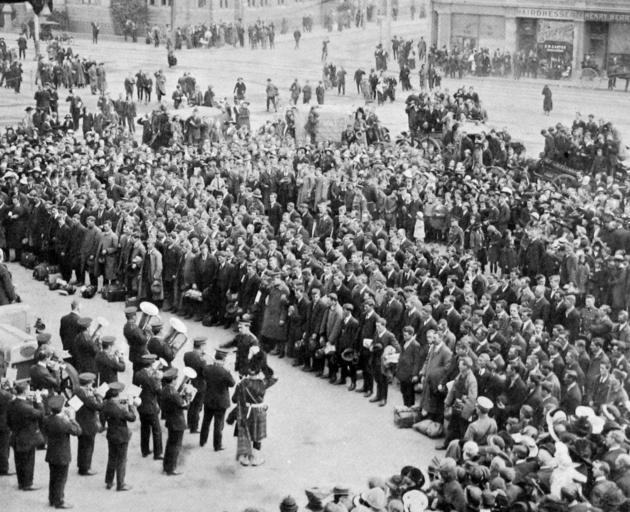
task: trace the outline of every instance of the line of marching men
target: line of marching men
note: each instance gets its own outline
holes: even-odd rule
[[[137,320],[137,307],[125,308],[126,321],[123,332],[129,347],[129,361],[133,367],[133,383],[127,387],[118,380],[118,373],[125,371],[126,362],[113,336],[99,336],[98,326],[90,332],[92,319],[81,316],[81,303],[75,299],[70,313],[61,318],[60,335],[66,358],[51,348],[51,334],[42,331],[37,334],[38,347],[35,353],[35,363],[30,369],[30,379],[13,383],[4,378],[0,389],[0,476],[9,475],[9,449],[13,449],[18,488],[24,491],[34,491],[35,450],[45,449],[50,470],[49,505],[58,508],[72,508],[65,500],[64,491],[71,459],[71,436],[78,436],[77,461],[78,475],[88,477],[97,473],[91,469],[96,434],[107,429],[108,457],[105,479],[106,488],[124,491],[131,489],[125,478],[128,447],[131,436],[129,423],[140,421],[140,447],[142,456],[161,460],[165,475],[180,475],[177,466],[185,429],[197,434],[201,409],[205,404],[205,413],[201,428],[200,445],[204,445],[208,438],[210,425],[214,421],[214,450],[223,450],[222,435],[226,411],[230,404],[229,388],[236,384],[232,375],[224,366],[227,350],[217,349],[214,360],[205,355],[206,338],[194,338],[192,351],[184,353],[185,370],[181,372],[171,365],[176,353],[166,339],[161,337],[162,323],[156,315],[142,329]],[[249,459],[239,459],[243,465],[257,465],[263,461],[253,453]],[[258,343],[253,334],[246,344],[244,360],[248,360],[250,346]],[[237,347],[237,364],[243,372],[243,347]],[[163,447],[160,413],[168,433],[165,447]],[[254,447],[260,450],[260,439],[254,441]],[[78,385],[69,384],[74,378]]]

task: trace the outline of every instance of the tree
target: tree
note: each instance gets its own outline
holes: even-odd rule
[[[148,11],[146,3],[146,0],[112,0],[111,5],[111,13],[113,22],[114,32],[120,35],[123,31],[123,27],[128,20],[134,21],[140,30],[148,24]]]

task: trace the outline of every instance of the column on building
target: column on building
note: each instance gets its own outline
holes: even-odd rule
[[[516,16],[508,15],[505,18],[505,49],[512,53],[517,50],[517,20]]]
[[[575,20],[573,34],[573,48],[572,71],[572,79],[579,79],[581,75],[581,64],[584,54],[585,28],[585,21],[583,20]]]
[[[450,49],[451,41],[452,15],[451,11],[438,8],[437,11],[438,15],[437,26],[437,44],[438,48],[445,46]]]

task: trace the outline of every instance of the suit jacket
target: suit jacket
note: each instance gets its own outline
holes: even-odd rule
[[[576,407],[582,404],[582,394],[578,385],[576,384],[565,390],[563,394],[559,406],[568,414],[574,414]]]
[[[184,365],[193,369],[197,372],[197,377],[190,382],[196,387],[199,393],[205,391],[206,387],[206,382],[203,376],[203,372],[207,364],[206,360],[205,360],[201,354],[195,351],[189,351],[184,354],[183,359]]]
[[[56,414],[44,418],[42,427],[47,437],[47,451],[45,460],[50,464],[59,465],[69,465],[71,461],[71,454],[70,435],[79,436],[82,431],[80,426],[75,420],[71,420],[60,414]]]
[[[326,328],[325,332],[326,336],[326,341],[331,344],[336,345],[340,332],[341,328],[341,324],[343,320],[343,310],[341,306],[337,303],[334,307],[329,307],[327,314],[326,321]]]
[[[96,365],[100,383],[106,382],[107,383],[118,382],[118,378],[117,373],[125,371],[125,364],[124,360],[120,359],[115,356],[104,351],[100,351],[95,358]]]
[[[131,433],[128,427],[128,422],[134,422],[136,419],[136,415],[132,406],[120,403],[112,399],[104,401],[101,417],[102,422],[107,424],[107,439],[112,442],[118,444],[123,444],[128,443],[131,436]]]
[[[565,313],[562,317],[562,324],[569,332],[569,338],[570,342],[574,342],[578,336],[580,331],[580,327],[581,319],[579,311],[574,307],[569,313]]]
[[[391,301],[385,302],[381,305],[381,316],[387,320],[387,328],[396,336],[400,336],[402,333],[404,310],[401,302],[394,298]]]
[[[39,404],[34,404],[29,401],[17,398],[8,405],[7,414],[7,423],[12,432],[11,445],[16,452],[25,452],[35,448],[41,444],[44,440],[39,428],[39,422],[44,416],[43,410]]]
[[[410,382],[414,376],[419,376],[423,361],[422,358],[422,348],[415,338],[402,348],[399,358],[396,376],[400,382]]]
[[[206,383],[206,391],[204,401],[205,406],[210,409],[227,409],[230,405],[229,387],[235,387],[235,380],[229,371],[220,364],[214,363],[206,366],[203,371],[203,377]]]
[[[81,373],[86,372],[97,373],[97,369],[95,357],[99,351],[99,346],[97,342],[92,340],[90,335],[85,331],[79,334],[75,339],[74,344],[74,364],[78,372]]]
[[[59,383],[59,378],[52,373],[49,369],[39,364],[35,364],[30,367],[31,388],[34,390],[47,390],[52,391],[57,390]]]
[[[138,327],[136,323],[133,320],[126,323],[123,329],[123,333],[129,346],[129,359],[133,364],[140,360],[141,356],[148,353],[147,348],[147,342],[148,342],[146,334]]]
[[[154,370],[149,367],[145,367],[136,372],[133,377],[133,384],[140,386],[142,390],[140,394],[141,404],[138,408],[138,413],[147,415],[159,413],[159,398],[162,390],[161,381],[157,376]]]
[[[75,391],[75,395],[83,402],[83,406],[76,412],[76,419],[82,430],[81,436],[94,436],[101,431],[102,425],[100,421],[99,413],[103,407],[103,401],[99,396],[94,394],[93,390],[89,390],[84,387],[80,387]]]
[[[504,392],[506,399],[505,409],[509,416],[518,417],[518,412],[525,401],[528,394],[527,386],[520,376],[516,376],[513,383],[506,383]]]
[[[78,324],[79,315],[74,312],[70,312],[70,313],[62,317],[60,321],[60,328],[59,333],[62,343],[63,349],[73,354],[73,342],[80,331],[80,327]]]
[[[308,333],[309,336],[314,334],[319,336],[325,334],[326,323],[326,319],[328,311],[328,307],[321,299],[311,305],[311,310]]]
[[[351,348],[358,350],[359,348],[358,332],[359,328],[359,322],[354,317],[350,316],[346,322],[345,318],[341,323],[340,331],[336,347],[338,356],[341,356],[344,350]]]
[[[550,304],[546,298],[542,297],[535,301],[532,307],[532,313],[531,318],[533,322],[538,319],[542,319],[546,327],[548,327],[549,323],[551,308]]]
[[[9,431],[9,427],[7,421],[7,417],[9,405],[13,399],[13,395],[11,393],[0,388],[0,432],[5,432]]]
[[[183,410],[189,407],[175,388],[174,384],[170,383],[164,386],[161,397],[162,417],[165,421],[166,428],[171,431],[184,431],[186,428],[186,420]]]
[[[421,323],[416,334],[418,341],[421,345],[427,345],[428,343],[426,336],[429,330],[437,330],[437,322],[432,318],[434,317],[429,317],[425,322]]]

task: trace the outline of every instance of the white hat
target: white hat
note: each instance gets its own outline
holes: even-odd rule
[[[488,398],[483,396],[479,396],[476,402],[478,406],[488,411],[492,410],[494,406],[493,402]]]

